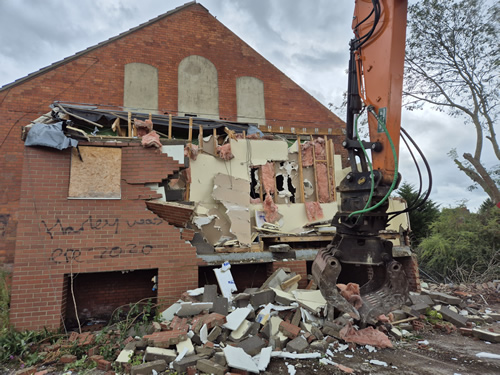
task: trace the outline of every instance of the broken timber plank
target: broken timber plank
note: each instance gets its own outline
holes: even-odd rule
[[[172,116],[173,115],[169,114],[169,120],[168,135],[168,139],[172,139]]]
[[[192,132],[193,122],[193,118],[191,117],[189,117],[189,126],[188,141],[191,142],[192,140]]]
[[[285,281],[281,284],[281,289],[284,290],[288,289],[288,288],[294,284],[299,282],[302,278],[303,277],[299,274]]]
[[[316,156],[315,149],[314,140],[312,135],[310,135],[310,140],[312,145],[313,163],[313,169],[315,185],[315,191],[316,201],[319,202],[319,195],[318,182],[317,175],[316,160]]]
[[[302,157],[301,140],[300,135],[297,136],[298,148],[298,156],[299,180],[299,184],[301,200],[301,203],[305,203],[305,198],[304,185],[303,183],[304,179],[303,174]]]
[[[128,131],[127,135],[128,137],[132,137],[132,131],[131,116],[131,112],[128,112],[127,120],[128,124]]]

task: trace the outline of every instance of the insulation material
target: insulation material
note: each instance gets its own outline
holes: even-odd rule
[[[224,160],[228,161],[234,158],[234,156],[231,151],[231,145],[232,144],[228,143],[221,146],[217,146],[217,156]]]
[[[360,289],[359,284],[353,283],[348,283],[347,285],[339,283],[340,284],[336,284],[340,291],[341,296],[343,297],[357,309],[361,308],[363,304],[363,302],[360,296]]]
[[[245,141],[241,141],[230,140],[232,152],[235,158],[240,162],[247,161],[247,166],[253,165],[254,166],[259,166],[264,165],[269,161],[284,161],[288,160],[288,143],[284,140],[268,140],[262,139],[256,140],[246,139]]]
[[[316,160],[326,160],[325,140],[322,138],[315,138],[313,144],[314,142],[314,146],[315,156]]]
[[[329,188],[328,177],[328,173],[326,163],[316,163],[316,169],[317,185],[319,200],[322,204],[330,201]]]
[[[190,159],[192,160],[196,160],[198,155],[199,149],[197,145],[192,145],[194,144],[190,143],[186,145],[184,149],[184,155]]]
[[[162,146],[159,136],[155,131],[151,131],[151,132],[143,136],[142,135],[141,144],[142,146],[147,148],[148,147],[152,147],[161,148]]]
[[[262,203],[260,198],[251,198],[250,201],[251,204],[258,204]]]
[[[347,342],[352,342],[361,345],[371,345],[380,348],[393,348],[391,341],[389,339],[383,332],[376,330],[372,326],[359,330],[357,330],[353,327],[352,322],[348,322],[346,326],[340,330],[339,334],[341,339]]]
[[[94,199],[98,198],[109,199],[119,199],[121,196],[121,168],[122,154],[120,148],[82,146],[80,151],[83,161],[79,158],[77,149],[72,149],[71,160],[70,178],[68,198],[87,198]]]
[[[138,119],[134,119],[134,126],[137,132],[137,136],[141,137],[149,133],[153,130],[153,124],[151,120],[147,119],[143,121]]]
[[[321,206],[319,202],[305,202],[304,204],[308,221],[311,222],[317,221],[323,219],[324,216],[323,213]]]
[[[268,194],[265,199],[264,204],[264,210],[266,213],[266,222],[273,223],[277,221],[281,218],[280,214],[278,212],[278,207],[274,202],[271,195]]]
[[[249,184],[247,180],[239,179],[223,174],[217,174],[214,179],[213,198],[223,204],[226,210],[226,214],[231,222],[230,232],[236,236],[241,245],[250,246],[252,241],[249,205],[249,193],[248,195]]]
[[[262,181],[264,189],[267,195],[273,194],[276,191],[275,178],[274,163],[270,162],[267,162],[266,164],[262,166],[261,171],[262,169]]]
[[[305,143],[301,145],[302,157],[302,163],[303,167],[308,167],[312,166],[314,162],[313,151],[313,146],[311,142],[305,142]]]

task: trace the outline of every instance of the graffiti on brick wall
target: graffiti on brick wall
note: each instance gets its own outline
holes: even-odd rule
[[[8,214],[0,214],[0,237],[3,237],[5,234],[10,217],[10,215]]]
[[[105,228],[109,228],[114,229],[114,234],[118,234],[121,222],[120,218],[104,219],[96,219],[90,215],[87,219],[76,225],[70,225],[66,226],[60,218],[57,218],[55,223],[52,225],[48,224],[45,220],[40,220],[45,229],[45,232],[53,239],[55,234],[70,235],[75,235],[87,231],[94,231],[101,230]],[[160,218],[156,218],[152,219],[124,220],[129,228],[137,226],[150,225],[154,226],[159,225],[164,221]]]
[[[139,245],[131,243],[124,246],[103,247],[103,246],[87,248],[77,249],[70,248],[66,249],[58,248],[53,250],[51,254],[50,261],[57,264],[74,262],[79,263],[85,262],[80,257],[88,258],[90,252],[94,252],[95,254],[93,258],[102,259],[117,258],[124,254],[139,254],[148,255],[153,252],[153,245]]]

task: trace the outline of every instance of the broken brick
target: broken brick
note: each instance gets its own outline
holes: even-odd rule
[[[61,355],[60,362],[65,364],[70,363],[76,362],[77,358],[75,355],[67,354],[62,356]]]
[[[279,329],[284,335],[291,339],[293,339],[297,337],[300,333],[301,332],[301,328],[297,326],[292,325],[292,324],[285,321],[282,321],[280,324]]]
[[[109,371],[111,368],[111,362],[110,362],[106,360],[102,359],[97,361],[97,369],[103,371]]]
[[[178,343],[187,339],[187,335],[186,331],[182,330],[173,330],[171,331],[167,331],[155,332],[150,335],[145,335],[144,338],[148,339],[153,341],[153,346],[160,347],[167,347],[178,344]]]

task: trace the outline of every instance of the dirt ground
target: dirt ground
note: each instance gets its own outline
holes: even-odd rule
[[[500,360],[479,358],[475,355],[480,352],[486,352],[500,355],[500,344],[491,344],[468,337],[463,336],[457,332],[450,334],[427,332],[420,335],[420,339],[396,343],[393,349],[383,349],[372,352],[360,347],[353,351],[347,350],[340,353],[335,353],[331,360],[353,369],[355,374],[400,374],[437,375],[500,374]],[[323,375],[330,374],[345,374],[345,372],[332,365],[321,365],[318,360],[279,360],[273,359],[265,374],[289,374],[287,365],[294,364],[296,371],[296,375],[309,374]],[[369,364],[370,359],[385,362],[388,366]],[[430,344],[425,348],[419,348],[418,341],[427,340]]]

